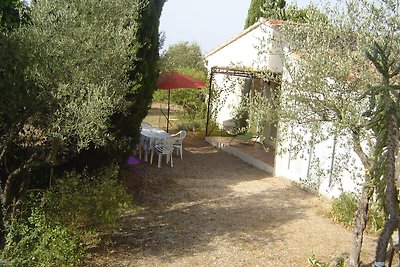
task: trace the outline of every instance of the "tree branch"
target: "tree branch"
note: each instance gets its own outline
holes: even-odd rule
[[[353,144],[354,150],[360,159],[366,170],[369,170],[372,166],[372,161],[364,151],[362,148],[359,133],[355,130],[352,131]]]
[[[6,210],[6,214],[4,215],[8,216],[9,211],[9,207],[12,201],[12,197],[11,190],[12,192],[12,187],[17,177],[24,171],[29,168],[31,164],[38,156],[38,152],[32,154],[26,162],[21,166],[8,175],[4,188],[3,193],[3,197],[4,209]]]
[[[0,162],[2,162],[5,157],[8,147],[8,145],[5,145],[0,154]]]

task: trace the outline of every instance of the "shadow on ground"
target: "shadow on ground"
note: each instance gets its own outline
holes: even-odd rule
[[[304,218],[304,209],[309,208],[308,200],[311,196],[289,182],[284,183],[230,155],[211,147],[202,140],[188,137],[185,144],[184,159],[174,156],[175,165],[173,169],[164,163],[161,169],[143,162],[134,175],[143,178],[140,188],[135,187],[135,195],[140,207],[136,213],[125,215],[121,220],[120,231],[111,234],[112,245],[98,252],[99,258],[106,256],[117,258],[111,263],[100,260],[89,266],[136,266],[135,263],[147,258],[156,258],[166,262],[173,262],[180,258],[213,251],[222,244],[229,247],[229,243],[240,245],[250,244],[263,247],[282,241],[280,236],[273,230],[291,222]]]

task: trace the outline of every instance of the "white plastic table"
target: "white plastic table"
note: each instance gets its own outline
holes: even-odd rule
[[[144,158],[146,162],[147,160],[147,156],[149,151],[153,146],[155,143],[160,141],[164,139],[167,139],[171,137],[171,135],[165,131],[161,129],[153,127],[143,127],[141,131],[141,133],[140,144],[143,148],[145,152],[145,156]],[[141,158],[141,153],[139,155]]]

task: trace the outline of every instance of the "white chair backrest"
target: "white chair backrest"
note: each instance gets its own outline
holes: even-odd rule
[[[151,124],[146,122],[142,122],[141,125],[142,128],[150,128],[153,126]]]
[[[186,137],[187,133],[187,132],[183,130],[179,132],[179,136],[181,140],[182,138],[182,140]]]
[[[167,138],[169,139],[164,139],[160,144],[160,151],[163,155],[164,154],[172,153],[174,149],[173,144],[174,146],[175,140],[172,138]]]
[[[186,136],[187,132],[186,134],[186,131],[182,130],[183,131],[180,131],[172,136],[173,137],[175,141],[175,145],[181,145],[183,141],[183,140]]]

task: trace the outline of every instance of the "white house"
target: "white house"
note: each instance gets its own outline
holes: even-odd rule
[[[234,37],[205,55],[207,66],[214,89],[218,93],[214,102],[221,100],[218,105],[212,104],[210,109],[213,113],[213,119],[221,128],[235,116],[235,111],[241,100],[241,96],[250,89],[260,91],[267,97],[273,89],[280,84],[284,93],[285,85],[290,79],[284,67],[284,60],[290,59],[296,61],[295,57],[290,55],[288,47],[279,29],[283,21],[259,19],[259,21]],[[358,157],[347,144],[348,136],[328,136],[323,140],[314,140],[312,131],[295,122],[279,123],[277,128],[269,124],[264,130],[265,141],[270,142],[277,136],[283,140],[276,149],[274,175],[282,176],[297,182],[317,189],[321,194],[331,197],[338,197],[342,191],[352,191],[356,190],[363,177],[363,167]],[[321,125],[321,131],[331,132],[331,124]],[[267,77],[259,78],[258,73],[268,73]],[[296,142],[295,136],[303,138],[301,144]],[[231,88],[224,91],[220,88]]]

